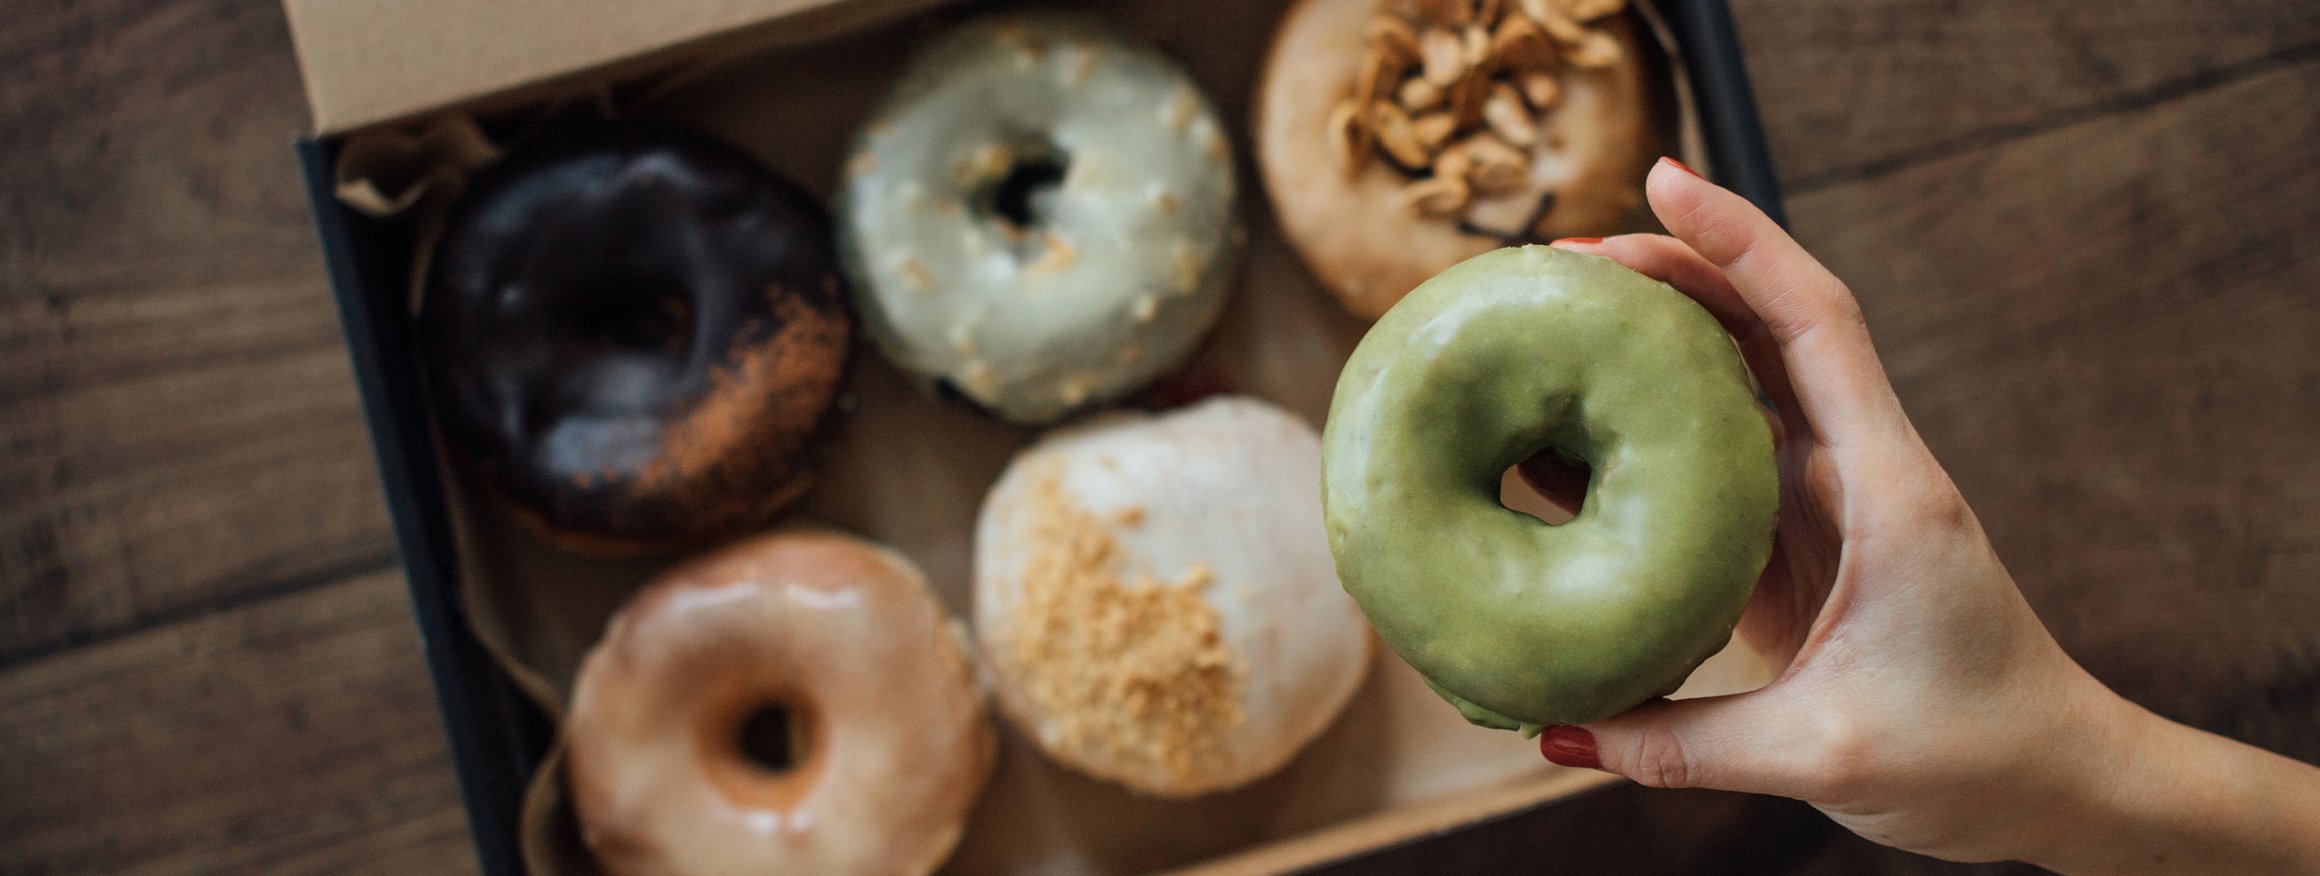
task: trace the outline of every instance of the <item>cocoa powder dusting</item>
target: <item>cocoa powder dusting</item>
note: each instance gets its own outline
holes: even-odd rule
[[[708,495],[730,488],[729,480],[773,461],[778,467],[792,464],[788,459],[802,447],[835,389],[841,369],[845,327],[843,321],[817,311],[796,298],[772,289],[774,320],[781,328],[753,348],[735,351],[732,363],[712,371],[710,388],[687,416],[667,422],[660,434],[660,455],[639,472],[637,482],[647,491],[673,490]],[[718,466],[740,469],[711,476]],[[753,505],[762,497],[746,496],[740,499]]]

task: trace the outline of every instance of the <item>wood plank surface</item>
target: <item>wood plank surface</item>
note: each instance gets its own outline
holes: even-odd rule
[[[473,868],[455,790],[385,528],[377,487],[287,145],[306,124],[279,6],[267,0],[26,0],[0,26],[0,873],[455,872]],[[1798,235],[1858,289],[1906,405],[1967,493],[2043,618],[2098,675],[2169,714],[2314,760],[2320,752],[2320,470],[2309,435],[2320,434],[2320,220],[2319,5],[2283,0],[2127,0],[2107,4],[1734,0]],[[1766,873],[1969,872],[1875,849],[1796,805],[1713,794],[1626,792],[1572,812],[1570,823],[1504,826],[1485,866],[1544,860],[1596,838],[1650,834],[1658,861],[1719,861]]]
[[[308,873],[449,874],[473,870],[465,823],[399,573],[375,573],[31,662],[0,676],[0,873]]]
[[[2320,57],[2163,102],[1795,199],[1796,233],[1856,288],[1897,388],[1922,433],[1956,478],[2046,624],[2099,677],[2164,713],[2311,759],[2320,759],[2320,461],[2310,437],[2320,433],[2320,197],[2320,163]]]
[[[0,43],[0,239],[0,401],[16,412],[0,431],[0,662],[175,616],[213,599],[247,596],[385,563],[390,545],[285,142],[306,124],[279,7],[261,0],[46,2],[16,3]],[[1857,3],[1770,4],[1736,3],[1777,160],[1791,184],[1819,186],[2003,135],[2061,114],[2130,107],[2203,76],[2305,56],[2320,38],[2320,7],[2285,2],[2150,0],[2119,4]]]
[[[2320,57],[2111,114],[1968,150],[1874,179],[1841,181],[1790,201],[1794,232],[1860,295],[1883,359],[1914,421],[1967,496],[2036,610],[2072,654],[2120,692],[2173,717],[2310,761],[2320,761],[2320,460],[2311,438],[2320,428],[2320,167],[2311,160],[2320,124]],[[1676,845],[1662,872],[1718,861],[1739,871],[1802,874],[2037,872],[2021,865],[1955,865],[1877,847],[1798,807],[1728,795],[1650,800],[1624,793],[1531,823],[1488,827],[1489,862],[1578,859],[1590,870],[1647,860],[1567,824],[1566,817],[1622,837],[1645,833]],[[1396,854],[1360,871],[1382,873],[1436,859]]]
[[[195,610],[213,600],[268,592],[391,563],[391,544],[342,345],[289,147],[306,122],[279,6],[263,1],[183,3],[102,0],[93,3],[13,2],[0,33],[0,407],[0,652],[0,663]]]
[[[2189,88],[2320,56],[2320,5],[2276,0],[2123,0],[2023,3],[1982,0],[1731,0],[1777,167],[1792,193],[1879,174],[1904,165],[2100,115],[2132,111]]]
[[[277,7],[268,2],[18,3],[0,46],[9,63],[0,92],[0,246],[0,399],[22,414],[0,429],[0,499],[0,660],[126,629],[218,599],[383,564],[389,547],[309,233],[284,142],[305,125],[294,68]],[[2243,0],[2219,4],[2145,0],[2092,11],[2078,4],[1815,3],[1808,8],[1737,3],[1778,160],[1793,182],[1816,183],[2073,108],[2100,107],[2200,74],[2309,50],[2320,26],[2309,5]]]

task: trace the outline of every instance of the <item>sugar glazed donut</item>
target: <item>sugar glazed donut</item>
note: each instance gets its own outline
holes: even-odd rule
[[[420,318],[437,410],[447,441],[558,544],[581,549],[618,549],[709,540],[758,524],[809,484],[808,443],[834,398],[847,353],[849,326],[826,219],[804,194],[737,152],[714,142],[666,130],[624,128],[591,134],[514,156],[484,177],[453,212],[433,258]]]
[[[1251,398],[1222,397],[1161,416],[1117,415],[1054,434],[1016,458],[985,501],[976,532],[974,623],[1002,710],[1052,758],[1076,770],[1155,796],[1185,797],[1241,785],[1276,771],[1332,722],[1365,676],[1370,634],[1332,571],[1313,484],[1319,475],[1319,442],[1310,425]]]
[[[1259,88],[1257,122],[1260,166],[1281,226],[1319,279],[1356,315],[1374,319],[1422,280],[1466,258],[1500,246],[1571,236],[1599,236],[1643,226],[1641,184],[1654,156],[1663,150],[1657,84],[1647,79],[1637,38],[1639,27],[1622,0],[1300,0],[1284,19]]]
[[[611,874],[928,873],[949,856],[993,760],[994,740],[958,625],[947,618],[915,567],[893,552],[838,534],[786,532],[757,537],[684,564],[666,573],[618,614],[582,665],[566,725],[567,775],[586,844]]]
[[[1510,729],[1596,721],[1671,691],[1727,641],[1769,556],[1778,496],[1770,436],[1737,350],[1711,315],[1681,292],[1601,258],[1532,245],[1475,256],[1421,285],[1370,329],[1341,373],[1325,431],[1324,501],[1337,572],[1383,639],[1475,723]],[[1544,450],[1590,471],[1583,504],[1573,520],[1553,526],[1500,505],[1497,485],[1504,470]]]
[[[1188,77],[1167,58],[1082,17],[1032,13],[972,21],[928,46],[917,56],[854,144],[839,204],[841,249],[870,338],[899,367],[1011,420],[1037,424],[1119,397],[1172,367],[1192,350],[1222,310],[1237,231],[1231,150],[1215,113]]]

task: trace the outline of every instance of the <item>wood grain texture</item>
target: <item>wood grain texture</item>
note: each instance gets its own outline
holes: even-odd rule
[[[263,1],[17,3],[0,38],[0,293],[0,401],[15,415],[0,423],[0,662],[174,617],[214,599],[243,598],[385,563],[391,547],[286,143],[306,123],[279,7]],[[2320,36],[2320,16],[2303,4],[2241,0],[2203,4],[2141,0],[2126,4],[1824,3],[1802,8],[1744,0],[1737,4],[1778,161],[1792,180],[1819,185],[2083,108],[2101,109],[2191,77],[2309,49]]]
[[[399,580],[374,570],[391,561],[385,519],[286,143],[305,123],[279,7],[268,0],[26,0],[0,26],[0,838],[0,872],[461,872],[474,866]],[[1902,397],[2058,637],[2104,679],[2168,714],[2314,760],[2320,752],[2320,476],[2311,436],[2320,432],[2320,309],[2320,188],[2311,147],[2320,133],[2320,6],[2286,0],[2013,4],[1734,0],[1799,236],[1859,290]],[[1800,806],[1707,793],[1630,793],[1544,821],[1506,827],[1477,868],[1551,859],[1578,844],[1641,872],[1713,861],[1767,873],[1975,872],[1871,848]],[[1656,843],[1643,858],[1620,858],[1620,842]]]
[[[2320,137],[2320,57],[2154,103],[1966,151],[1872,179],[1841,181],[1789,201],[1795,233],[1860,295],[1883,359],[1912,418],[1972,504],[2036,610],[2070,652],[2120,692],[2167,715],[2309,761],[2320,761],[2320,458],[2312,437],[2320,428],[2320,179],[2311,144]],[[1429,861],[1478,868],[1514,861],[1579,860],[1589,872],[1671,872],[1716,861],[1738,872],[1944,874],[2044,872],[2021,864],[1958,865],[1874,846],[1796,804],[1696,791],[1657,795],[1626,788],[1527,822],[1483,828],[1491,854],[1456,847],[1387,856],[1354,871],[1383,873]],[[1653,837],[1647,853],[1602,837]]]
[[[459,873],[474,869],[466,828],[399,573],[376,573],[17,666],[0,674],[0,805],[0,873]]]
[[[2160,712],[2312,760],[2320,759],[2320,461],[2311,438],[2320,431],[2320,307],[2312,294],[2320,274],[2320,171],[2312,145],[2320,135],[2320,58],[2181,97],[2133,114],[2110,116],[1795,199],[1792,212],[1799,237],[1857,289],[1894,382],[1918,427],[1962,487],[2042,618],[2096,675]]]
[[[235,596],[390,563],[391,546],[339,334],[288,145],[305,124],[279,7],[265,3],[110,2],[13,4],[0,34],[0,276],[0,521],[0,663]]]
[[[2131,111],[2190,87],[2320,55],[2320,5],[2274,0],[2114,0],[2098,3],[1973,0],[1732,0],[1776,165],[1791,193],[1873,176],[1930,158],[1988,146],[2031,131],[2109,113]]]

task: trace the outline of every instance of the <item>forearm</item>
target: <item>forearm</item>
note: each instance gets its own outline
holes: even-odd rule
[[[2111,738],[2088,758],[2089,773],[2076,812],[2057,812],[2046,845],[2027,859],[2064,873],[2320,873],[2320,768],[2166,720],[2123,700],[2115,701]]]

